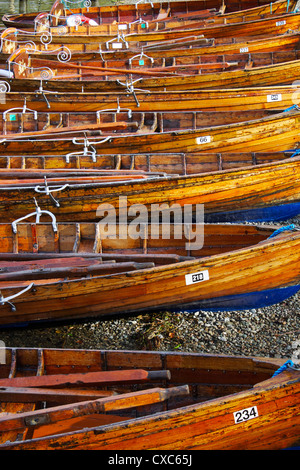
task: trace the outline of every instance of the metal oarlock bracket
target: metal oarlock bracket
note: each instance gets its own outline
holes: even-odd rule
[[[96,114],[98,121],[100,117],[101,112],[102,113],[110,112],[119,113],[125,111],[127,111],[128,115],[128,118],[131,118],[132,116],[132,110],[128,108],[122,108],[120,107],[119,98],[117,98],[117,108],[115,109],[105,109],[96,111]]]
[[[149,93],[149,91],[140,89],[136,89],[134,88],[134,84],[142,80],[142,78],[140,78],[134,81],[131,80],[130,82],[127,81],[124,83],[119,80],[116,80],[118,84],[119,84],[126,87],[126,90],[127,92],[132,94],[136,103],[137,107],[141,106],[140,105],[135,93],[136,91],[140,91],[144,93]]]
[[[68,154],[67,153],[65,157],[66,159],[66,163],[69,163],[70,161],[70,157],[77,156],[89,156],[91,157],[93,162],[95,163],[97,160],[97,154],[95,150],[92,151],[84,149],[82,152],[73,152]],[[77,145],[77,142],[76,143]]]
[[[135,21],[128,24],[130,30],[131,26],[131,25],[138,24],[145,24],[148,29],[149,23],[141,18],[139,18],[139,19]]]
[[[25,96],[23,108],[19,107],[9,109],[3,112],[3,120],[6,121],[6,115],[14,111],[21,111],[22,113],[23,114],[30,113],[28,112],[33,113],[35,121],[36,120],[38,119],[38,114],[36,110],[34,110],[27,108],[26,103],[26,98]]]
[[[54,233],[55,232],[57,232],[57,228],[56,219],[54,215],[50,212],[46,210],[41,210],[38,205],[36,200],[34,197],[34,201],[36,206],[36,211],[16,220],[12,223],[12,229],[15,234],[17,233],[17,224],[22,221],[35,215],[36,217],[36,223],[40,223],[40,218],[42,214],[46,214],[50,216],[52,220],[52,225]]]
[[[145,57],[151,61],[151,65],[152,64],[154,63],[154,59],[153,58],[149,56],[144,53],[143,48],[141,53],[134,56],[130,58],[129,57],[129,62],[130,66],[132,64],[132,60],[139,58],[140,61],[143,57]],[[144,64],[139,64],[142,65]]]
[[[83,154],[81,155],[85,156],[89,154],[93,154],[92,155],[93,162],[96,162],[96,158],[97,154],[96,151],[92,145],[101,144],[107,142],[113,137],[110,135],[108,136],[102,140],[91,142],[85,137],[76,137],[72,139],[73,144],[78,145],[84,145],[84,147],[83,152],[73,153],[67,155],[66,158],[71,156],[74,155]],[[88,150],[89,148],[93,148],[93,152],[92,152]]]
[[[72,142],[76,145],[84,145],[84,149],[80,152],[73,152],[66,155],[66,162],[69,163],[70,161],[70,157],[75,156],[83,156],[83,157],[87,156],[91,156],[93,162],[95,163],[97,160],[97,153],[95,148],[94,148],[86,137],[85,137],[81,139],[83,140],[78,142],[77,142],[76,138],[72,139]],[[104,139],[106,140],[100,142],[104,142],[108,139]]]
[[[106,42],[106,46],[108,50],[109,48],[109,44],[112,43],[116,42],[117,43],[123,42],[127,50],[129,47],[129,45],[125,38],[123,32],[121,35],[119,31],[116,37],[111,39],[110,40]]]
[[[139,1],[135,2],[135,6],[137,9],[137,5],[145,1],[143,0],[137,0]],[[152,8],[153,8],[154,5],[153,4],[151,0],[149,2],[147,1],[144,3],[150,3]]]
[[[52,186],[50,189],[48,185],[46,176],[44,176],[44,180],[45,184],[44,186],[37,186],[33,189],[38,193],[45,194],[49,196],[52,201],[55,205],[56,207],[60,207],[60,205],[58,201],[53,197],[52,193],[55,192],[62,191],[68,187],[69,187],[69,184],[66,184],[62,186]]]
[[[31,289],[34,285],[34,283],[31,283],[31,284],[16,294],[13,295],[8,297],[4,298],[1,292],[0,293],[0,305],[2,306],[6,304],[10,305],[12,311],[16,311],[16,308],[14,304],[10,302],[10,301],[26,292]]]

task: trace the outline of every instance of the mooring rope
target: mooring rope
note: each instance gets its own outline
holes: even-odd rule
[[[276,376],[282,372],[290,368],[294,370],[298,370],[300,372],[299,366],[297,366],[292,362],[294,361],[288,360],[280,367],[275,372],[272,377],[272,378]]]
[[[284,231],[293,230],[295,229],[295,225],[293,224],[290,225],[281,227],[273,232],[268,238],[268,239],[272,238],[276,236],[280,233]]]

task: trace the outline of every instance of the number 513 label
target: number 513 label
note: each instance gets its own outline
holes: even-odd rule
[[[254,407],[247,408],[233,413],[234,417],[235,423],[236,424],[252,419],[258,417],[258,411],[256,406],[252,406]]]

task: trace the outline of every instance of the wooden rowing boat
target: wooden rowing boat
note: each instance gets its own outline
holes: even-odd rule
[[[134,63],[126,59],[115,59],[105,60],[102,56],[92,60],[67,61],[63,62],[57,59],[49,59],[46,54],[30,55],[26,49],[20,49],[8,59],[8,73],[17,79],[36,79],[40,80],[46,75],[49,80],[67,80],[84,81],[97,79],[101,81],[118,80],[125,82],[131,78],[136,80],[142,77],[146,79],[166,77],[166,86],[174,77],[178,80],[182,76],[191,78],[196,75],[206,75],[207,83],[211,74],[217,75],[224,71],[244,71],[250,68],[258,71],[262,67],[293,62],[300,59],[300,54],[298,50],[256,53],[252,53],[250,57],[248,53],[227,54],[224,52],[218,55],[199,56],[189,56],[173,57],[171,61],[167,61],[163,58],[143,60],[137,59]]]
[[[161,113],[151,112],[147,113],[122,109],[117,107],[108,111],[102,110],[93,113],[89,112],[83,113],[47,113],[37,112],[27,107],[26,102],[22,108],[12,108],[4,112],[0,118],[0,127],[2,132],[0,138],[2,145],[1,154],[4,155],[11,151],[18,155],[22,152],[26,154],[35,153],[33,147],[38,146],[46,154],[53,153],[53,147],[52,142],[56,142],[58,152],[61,150],[80,151],[83,146],[89,155],[98,153],[88,139],[96,139],[97,143],[108,141],[111,136],[127,136],[130,142],[132,135],[138,136],[156,133],[163,134],[175,131],[207,128],[208,125],[221,126],[272,116],[273,111],[269,110],[229,111],[224,111],[220,113],[212,112],[182,111]],[[76,138],[85,139],[77,144]]]
[[[0,427],[1,431],[1,450],[52,450],[57,449],[114,450],[157,450],[161,452],[168,450],[277,450],[297,445],[299,438],[299,402],[300,378],[298,365],[290,360],[177,352],[147,351],[129,351],[14,348],[6,347],[3,352],[4,360],[0,367],[1,403]],[[71,385],[79,376],[82,383],[81,387]],[[61,389],[53,386],[58,381],[63,384]],[[46,408],[41,409],[39,402],[43,399]],[[186,454],[186,463],[191,462],[191,456]]]
[[[133,220],[128,224],[114,224],[102,217],[99,223],[57,223],[52,213],[52,223],[28,223],[16,220],[13,224],[1,224],[1,283],[0,325],[16,325],[30,322],[99,317],[109,315],[172,308],[220,310],[230,308],[234,310],[256,308],[277,303],[296,293],[300,287],[300,234],[291,227],[276,227],[228,224],[192,224],[186,220],[176,224],[150,222]],[[66,256],[75,252],[75,256],[84,257],[94,253],[94,265],[82,267],[78,263],[72,266]],[[61,257],[55,268],[51,263],[52,254]],[[36,257],[42,257],[46,266],[40,265]]]
[[[128,208],[141,206],[150,212],[156,204],[161,208],[171,203],[178,207],[190,206],[194,214],[198,204],[203,204],[205,220],[210,222],[263,221],[286,220],[300,213],[300,157],[285,153],[248,153],[232,154],[197,154],[117,155],[97,156],[94,162],[89,155],[83,156],[73,155],[67,162],[65,156],[0,157],[0,219],[10,222],[31,212],[34,208],[34,197],[42,209],[51,211],[59,221],[97,221],[98,208],[107,203],[119,217],[125,198]]]
[[[227,13],[221,14],[224,7],[218,11],[214,10],[200,10],[196,11],[194,7],[192,12],[179,13],[175,14],[171,12],[171,6],[168,6],[169,13],[161,6],[158,14],[154,13],[152,6],[150,10],[150,17],[146,15],[141,16],[133,21],[113,21],[110,17],[108,22],[101,22],[99,17],[97,11],[87,13],[70,11],[67,10],[62,3],[57,2],[56,8],[52,8],[52,12],[48,15],[43,14],[35,19],[35,27],[36,31],[47,29],[52,34],[61,33],[61,27],[66,28],[68,33],[78,32],[86,35],[95,34],[99,35],[103,34],[116,35],[121,32],[126,34],[164,30],[169,30],[188,29],[194,27],[204,27],[215,25],[231,24],[273,16],[285,16],[294,12],[297,7],[297,0],[288,1],[280,0],[271,5],[263,5]]]
[[[139,20],[140,17],[144,18],[148,21],[171,18],[175,18],[195,13],[204,17],[209,17],[217,14],[221,14],[224,10],[223,2],[213,1],[208,9],[205,1],[197,0],[183,2],[181,1],[171,1],[167,3],[156,3],[149,4],[148,2],[132,4],[112,5],[107,5],[99,7],[91,6],[80,8],[80,5],[68,5],[68,0],[62,4],[59,0],[54,3],[49,11],[32,12],[23,14],[7,14],[3,15],[2,20],[6,27],[19,27],[22,29],[36,29],[36,21],[39,21],[44,15],[49,18],[50,24],[57,24],[62,16],[64,18],[71,14],[79,14],[87,16],[95,21],[99,24],[114,23],[132,23]],[[243,2],[242,8],[245,6]]]
[[[151,65],[154,59],[164,59],[170,62],[171,59],[181,57],[202,56],[227,53],[228,54],[264,52],[279,52],[299,49],[299,32],[285,32],[287,33],[264,38],[256,38],[248,40],[241,38],[225,38],[207,39],[203,37],[189,37],[177,40],[173,40],[150,44],[149,46],[133,47],[126,49],[102,50],[96,45],[94,51],[71,52],[67,47],[61,46],[58,50],[56,45],[49,44],[46,50],[39,50],[38,44],[31,44],[32,49],[28,43],[26,47],[27,52],[33,56],[37,54],[41,57],[52,59],[60,58],[64,61],[70,59],[79,61],[96,60],[102,58],[103,61],[108,62],[114,60],[126,60],[128,65],[137,64],[142,60],[147,64]],[[6,61],[10,59],[12,47],[6,42],[4,42],[4,51],[11,51],[8,53],[1,52],[0,57],[2,64],[2,69],[6,67]],[[2,35],[3,40],[7,32]]]
[[[35,70],[34,78],[26,78],[26,75],[22,75],[23,78],[12,78],[12,72],[8,71],[10,77],[2,77],[0,91],[25,92],[23,91],[41,93],[46,92],[79,92],[98,92],[115,93],[126,92],[134,96],[137,90],[146,92],[159,91],[178,91],[223,89],[276,86],[276,85],[291,86],[298,81],[300,66],[300,59],[284,62],[241,69],[229,70],[200,74],[192,74],[186,73],[182,75],[167,71],[154,73],[151,69],[147,70],[130,69],[125,74],[123,70],[117,69],[90,71],[83,81],[78,79],[83,75],[78,73],[80,69],[75,67],[73,76],[64,77],[57,75],[53,77],[53,71],[46,66],[40,70]],[[13,63],[11,67],[16,75],[20,72],[30,75],[30,69],[25,65]],[[120,74],[124,79],[119,79]]]
[[[300,116],[299,111],[296,109],[253,120],[212,127],[201,127],[197,129],[197,122],[192,129],[190,123],[182,130],[167,128],[163,130],[160,126],[160,121],[156,120],[142,123],[149,128],[141,132],[130,133],[121,131],[116,134],[111,133],[103,136],[83,135],[89,131],[89,126],[81,130],[83,137],[75,137],[64,132],[59,136],[60,128],[54,133],[43,134],[38,132],[25,135],[20,133],[3,134],[1,140],[1,155],[41,155],[70,154],[77,151],[84,154],[103,155],[116,154],[153,153],[196,152],[200,151],[207,152],[232,152],[245,151],[245,145],[248,151],[279,151],[292,149],[296,147],[299,141],[299,122]],[[123,113],[111,113],[116,114],[121,118]],[[104,126],[104,123],[97,126]]]
[[[12,109],[17,108],[24,109],[24,104],[30,109],[41,112],[63,113],[94,112],[109,110],[119,109],[143,112],[198,111],[209,111],[221,113],[225,111],[240,112],[251,110],[272,110],[283,111],[300,102],[299,83],[295,82],[293,86],[279,86],[210,90],[189,90],[185,92],[175,91],[153,91],[149,93],[137,90],[134,94],[123,92],[107,94],[103,92],[93,93],[51,92],[35,90],[37,92],[5,92],[5,99],[0,100],[0,112],[8,112]]]
[[[226,54],[248,54],[248,58],[252,58],[249,54],[257,53],[278,52],[278,57],[274,58],[275,61],[280,62],[280,53],[290,51],[299,51],[299,32],[297,31],[268,37],[245,40],[242,38],[227,38],[212,39],[200,38],[198,39],[188,38],[184,40],[165,41],[161,43],[154,43],[147,46],[116,50],[100,50],[98,49],[93,52],[77,52],[69,53],[68,58],[73,60],[87,62],[85,61],[102,60],[109,68],[117,65],[120,60],[126,61],[124,65],[133,65],[138,66],[142,60],[151,67],[156,59],[165,59],[166,62],[172,63],[171,59],[184,57],[205,56],[210,56]],[[56,59],[64,53],[67,55],[68,49],[64,46],[60,49],[50,44],[48,49],[43,51],[27,48],[27,51],[33,58],[36,54],[39,58],[50,59]],[[10,55],[2,53],[1,57],[3,61],[9,59]]]
[[[89,30],[90,34],[86,34],[86,28],[83,32],[80,28],[71,32],[68,28],[63,26],[51,29],[51,32],[46,30],[33,32],[34,31],[22,31],[15,28],[7,28],[1,35],[1,51],[4,53],[12,53],[24,44],[31,44],[31,47],[42,50],[48,50],[50,45],[57,47],[65,45],[72,52],[96,52],[101,44],[101,50],[113,50],[123,48],[144,46],[163,41],[171,41],[203,36],[207,39],[226,38],[244,38],[252,39],[260,37],[269,37],[284,34],[289,31],[297,31],[299,28],[299,13],[290,13],[286,15],[274,16],[231,24],[225,24],[213,26],[196,27],[196,25],[187,29],[175,29],[127,34],[101,34],[93,33],[93,29]]]
[[[37,112],[28,108],[26,102],[23,107],[7,109],[0,116],[0,138],[41,138],[53,137],[53,135],[68,135],[68,131],[72,136],[81,135],[85,132],[104,135],[114,133],[119,134],[123,132],[130,133],[162,132],[174,130],[198,128],[223,125],[257,119],[279,114],[275,111],[262,109],[258,110],[251,109],[246,111],[224,111],[220,112],[210,111],[182,111],[152,112],[131,111],[130,109],[121,109],[115,101],[115,108],[100,109],[96,112]]]
[[[36,29],[41,21],[46,18],[51,26],[59,24],[65,24],[68,16],[75,15],[82,15],[95,21],[98,25],[107,24],[122,24],[133,27],[142,20],[146,23],[155,24],[161,21],[170,22],[177,20],[209,19],[215,20],[220,16],[230,17],[235,15],[242,10],[247,16],[249,8],[254,10],[252,14],[263,15],[292,12],[298,2],[274,1],[271,7],[268,1],[252,2],[254,1],[241,2],[237,5],[233,5],[232,2],[227,5],[222,1],[194,1],[173,1],[149,4],[149,3],[124,4],[120,5],[82,8],[76,8],[76,4],[70,5],[66,2],[55,1],[49,12],[28,13],[19,15],[6,14],[1,18],[6,27],[14,27],[22,29]]]

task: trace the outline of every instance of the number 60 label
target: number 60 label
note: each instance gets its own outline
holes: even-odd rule
[[[236,424],[252,419],[258,417],[258,413],[257,408],[256,406],[252,406],[254,407],[247,408],[233,413],[234,417],[235,423]]]

